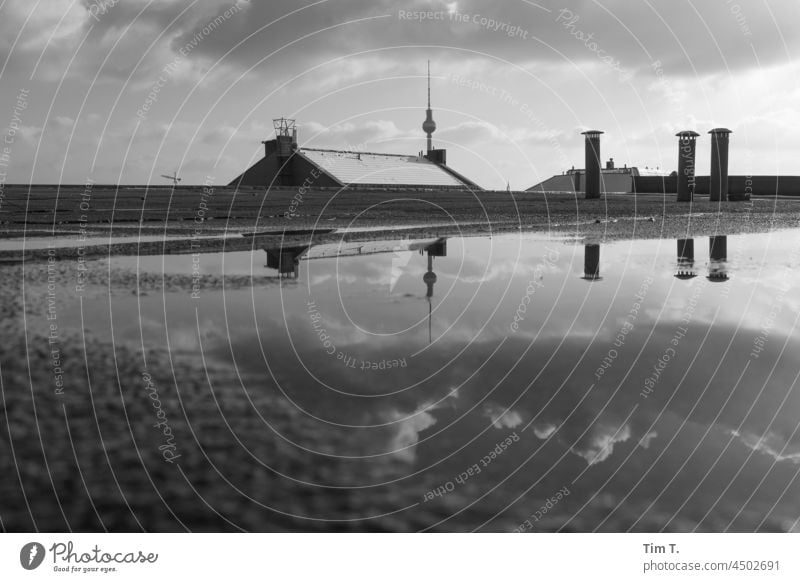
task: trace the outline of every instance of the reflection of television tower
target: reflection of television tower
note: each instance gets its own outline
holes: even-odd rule
[[[433,256],[429,251],[427,258],[428,263],[427,270],[423,277],[423,282],[426,284],[427,288],[426,296],[430,303],[430,299],[433,297],[434,291],[434,286],[437,281],[437,275],[433,271]]]
[[[432,343],[432,298],[434,294],[434,286],[437,281],[437,276],[433,271],[433,257],[446,257],[446,239],[440,239],[419,251],[427,253],[427,271],[423,276],[423,281],[427,288],[426,293],[426,297],[429,307],[428,320],[429,344]]]
[[[688,280],[696,277],[697,275],[694,265],[694,239],[679,239],[677,242],[677,269],[675,277],[684,280]]]
[[[432,341],[431,337],[432,317],[432,299],[434,292],[434,286],[437,281],[437,276],[433,271],[433,256],[429,251],[428,253],[427,259],[428,263],[427,271],[423,276],[423,281],[427,287],[426,296],[429,308],[428,319],[429,345]]]
[[[584,271],[584,275],[582,279],[590,281],[598,281],[602,279],[600,275],[599,265],[600,257],[600,244],[585,244]]]

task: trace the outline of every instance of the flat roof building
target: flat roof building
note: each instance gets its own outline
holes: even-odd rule
[[[635,191],[634,183],[637,177],[655,177],[666,178],[669,174],[659,169],[643,168],[633,166],[631,167],[626,166],[621,168],[615,167],[614,159],[610,158],[601,170],[601,190],[602,194],[611,193],[630,193]],[[585,192],[586,182],[586,170],[572,168],[559,175],[555,175],[527,189],[528,192],[559,192],[580,193]]]

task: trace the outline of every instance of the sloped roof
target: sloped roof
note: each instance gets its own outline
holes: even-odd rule
[[[605,193],[629,193],[633,191],[633,178],[631,173],[608,173],[602,171],[601,190]],[[567,174],[565,175],[556,175],[528,189],[528,191],[541,192],[565,192],[576,193],[575,174]],[[581,170],[577,192],[581,192],[585,191],[585,173]]]
[[[556,175],[529,188],[527,191],[547,192],[575,192],[575,185],[573,175]]]
[[[466,185],[436,164],[423,157],[402,155],[356,152],[303,148],[297,151],[342,183],[354,185],[419,186],[447,186],[462,187]]]

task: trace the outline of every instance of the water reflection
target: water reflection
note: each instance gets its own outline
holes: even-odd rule
[[[432,300],[434,293],[434,286],[437,281],[437,277],[433,270],[433,261],[434,257],[447,257],[447,243],[446,239],[442,238],[424,248],[420,248],[420,254],[426,253],[427,257],[427,270],[423,277],[423,281],[427,287],[426,296],[428,304],[428,342],[432,344]]]
[[[273,248],[269,247],[264,249],[267,255],[267,262],[266,267],[270,269],[277,270],[281,276],[287,276],[295,279],[299,277],[299,266],[301,257],[308,252],[310,245],[297,246]]]
[[[360,244],[347,248],[343,245],[327,244],[316,247],[312,244],[300,246],[276,247],[271,246],[263,248],[267,254],[267,268],[276,270],[281,274],[295,278],[299,277],[299,265],[302,258],[310,259],[340,257],[353,254],[353,248],[356,255],[371,254],[392,253],[406,247],[409,251],[418,250],[420,255],[428,256],[428,268],[422,279],[427,288],[426,296],[429,300],[433,297],[434,287],[438,279],[433,270],[433,257],[447,257],[447,238],[440,238],[434,241],[403,241],[380,245],[376,244],[366,252],[364,245]],[[711,236],[709,240],[709,269],[707,279],[716,282],[723,282],[729,279],[727,256],[727,236]],[[684,280],[696,278],[694,239],[677,239],[677,269],[673,277]],[[600,244],[584,244],[583,280],[598,281],[603,279],[600,274]],[[318,251],[311,257],[311,251],[316,249]]]
[[[689,280],[697,277],[697,273],[695,269],[694,244],[694,239],[677,239],[677,271],[674,277],[684,280]]]
[[[587,244],[584,248],[584,274],[582,278],[589,281],[599,281],[601,280],[599,264],[600,260],[600,244]]]
[[[792,530],[799,498],[800,436],[797,423],[800,343],[792,323],[800,312],[800,302],[778,290],[800,284],[800,232],[773,238],[767,235],[730,237],[731,247],[751,250],[734,262],[738,286],[712,285],[697,275],[694,239],[603,243],[603,283],[588,292],[575,273],[590,281],[600,281],[600,244],[578,245],[525,236],[392,241],[267,250],[267,267],[299,279],[297,284],[227,289],[201,288],[198,302],[188,303],[186,293],[108,294],[83,299],[92,321],[81,321],[78,301],[59,311],[60,331],[87,329],[110,345],[137,345],[144,334],[149,348],[192,363],[181,375],[151,370],[184,455],[186,480],[168,481],[180,490],[178,507],[193,507],[198,497],[226,509],[225,517],[256,530],[279,526],[286,529],[514,530],[565,486],[570,493],[535,524],[535,530]],[[263,253],[230,253],[223,261],[237,272],[263,271]],[[728,272],[726,237],[711,238],[708,273]],[[239,507],[230,502],[238,489],[256,501]],[[220,370],[211,385],[205,369]],[[437,341],[432,343],[433,311],[436,315]],[[163,262],[145,263],[146,268],[163,268]]]

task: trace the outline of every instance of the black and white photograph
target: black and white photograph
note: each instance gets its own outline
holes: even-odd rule
[[[800,572],[788,534],[800,532],[800,6],[788,0],[0,0],[0,546],[2,579],[215,577],[403,581],[422,572],[464,580],[538,572],[570,578],[796,580]]]

